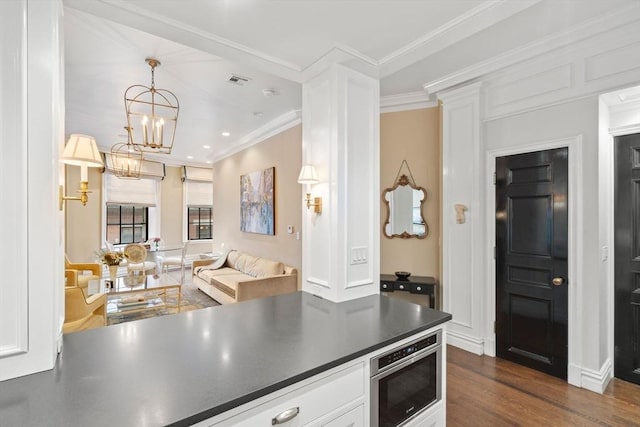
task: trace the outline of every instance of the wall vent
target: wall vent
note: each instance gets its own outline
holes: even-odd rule
[[[250,79],[245,77],[234,74],[233,74],[229,77],[228,82],[236,85],[243,86],[248,83]]]

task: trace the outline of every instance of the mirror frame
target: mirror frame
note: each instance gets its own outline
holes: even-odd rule
[[[409,180],[407,176],[403,174],[399,177],[397,182],[393,187],[385,189],[382,194],[382,199],[387,209],[387,217],[382,227],[383,235],[388,238],[394,238],[396,237],[404,239],[413,238],[423,239],[427,237],[429,233],[429,228],[425,219],[423,210],[425,202],[427,198],[427,192],[425,188],[412,184]],[[400,234],[387,234],[386,229],[387,225],[390,224],[390,219],[391,213],[389,203],[386,197],[387,193],[392,192],[400,186],[408,186],[414,190],[422,191],[424,195],[420,202],[420,217],[425,226],[425,231],[423,235],[414,234],[404,231]]]

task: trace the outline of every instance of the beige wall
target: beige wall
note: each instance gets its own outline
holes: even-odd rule
[[[429,228],[429,235],[424,239],[387,238],[382,231],[382,227],[387,217],[387,211],[381,200],[381,253],[380,268],[381,274],[392,274],[396,271],[409,271],[414,275],[431,276],[440,279],[440,252],[439,248],[440,232],[440,178],[441,174],[439,132],[439,108],[432,108],[381,114],[380,126],[381,174],[381,190],[392,187],[403,160],[407,161],[416,183],[427,190],[427,197],[423,213]]]
[[[88,168],[89,188],[91,192],[86,206],[82,205],[79,201],[67,201],[63,206],[65,213],[65,230],[66,254],[72,262],[95,262],[95,251],[101,247],[101,212],[102,174],[98,168]],[[78,196],[77,191],[79,187],[80,173],[80,167],[67,166],[65,175],[66,185],[65,191],[67,196]]]
[[[182,220],[183,222],[183,195],[182,168],[173,166],[165,166],[165,179],[161,182],[160,215],[160,236],[166,246],[176,247],[182,245],[183,239]]]
[[[301,165],[302,150],[301,148],[302,128],[298,125],[232,156],[224,159],[214,164],[214,206],[213,210],[214,222],[213,229],[215,245],[225,244],[225,249],[235,249],[248,252],[255,255],[278,260],[300,269],[302,261],[301,240],[296,240],[296,232],[301,229],[302,201],[303,196],[301,185],[296,182]],[[275,236],[240,232],[240,175],[264,169],[275,166]],[[294,234],[287,234],[287,225],[293,225]]]

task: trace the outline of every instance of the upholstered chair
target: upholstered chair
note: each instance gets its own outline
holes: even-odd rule
[[[100,264],[96,263],[72,263],[65,254],[65,276],[67,280],[66,286],[77,286],[86,289],[90,280],[100,279],[102,274],[102,269]]]
[[[103,326],[106,326],[106,294],[102,293],[95,294],[87,297],[81,288],[76,286],[67,286],[65,289],[65,319],[63,327],[63,333],[70,333],[90,329]]]

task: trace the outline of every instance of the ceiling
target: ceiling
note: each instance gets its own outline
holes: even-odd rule
[[[132,84],[150,85],[151,75],[144,58],[153,57],[162,62],[155,72],[155,87],[172,91],[181,103],[173,154],[160,157],[170,164],[207,164],[245,148],[299,121],[301,114],[301,85],[332,63],[342,63],[381,80],[382,105],[406,98],[427,102],[434,97],[429,88],[463,70],[544,40],[556,40],[569,30],[631,5],[638,0],[235,0],[64,0],[66,132],[92,134],[105,152],[116,142],[125,142],[124,91]],[[249,79],[244,85],[229,83],[232,74]],[[265,97],[264,89],[276,93]]]

